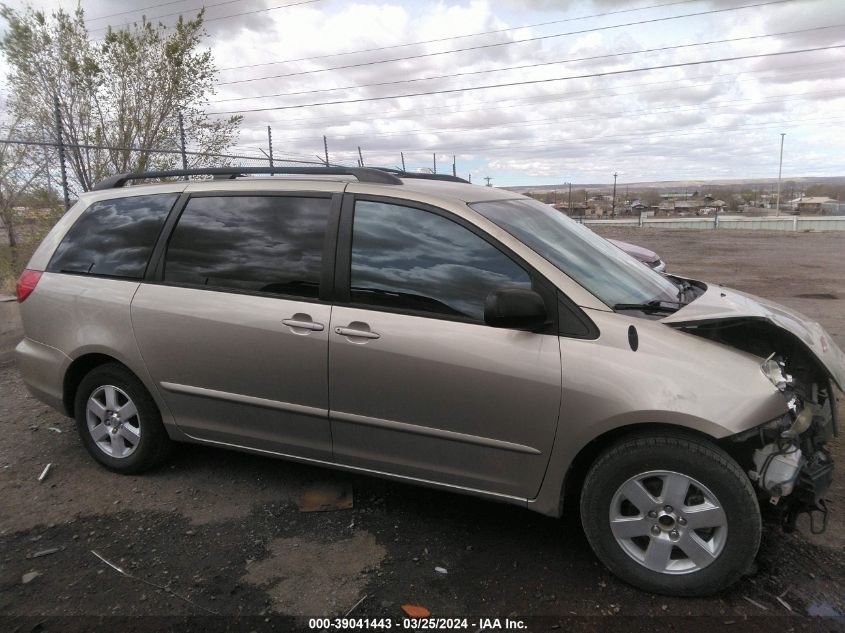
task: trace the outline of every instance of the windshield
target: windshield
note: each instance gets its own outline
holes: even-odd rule
[[[473,209],[524,243],[611,307],[620,304],[643,304],[656,301],[677,302],[679,287],[667,278],[644,265],[586,227],[573,221],[562,212],[540,202],[528,199],[514,199],[470,204]]]

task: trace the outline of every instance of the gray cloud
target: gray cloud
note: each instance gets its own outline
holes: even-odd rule
[[[771,152],[782,128],[791,135],[822,140],[816,145],[805,142],[790,155],[784,167],[808,173],[832,173],[845,167],[845,134],[840,131],[845,92],[841,50],[835,50],[493,89],[246,114],[239,143],[258,155],[257,147],[266,145],[266,125],[273,125],[276,154],[304,157],[322,154],[322,135],[327,134],[333,160],[355,164],[359,144],[368,164],[397,165],[402,150],[412,166],[429,165],[434,151],[444,163],[457,153],[463,165],[513,179],[536,177],[590,181],[618,169],[654,181],[682,174],[760,174],[771,167]],[[209,104],[209,111],[292,105],[544,79],[825,45],[843,41],[845,28],[793,35],[456,77],[452,73],[475,71],[845,23],[845,3],[834,0],[811,0],[683,19],[348,69],[219,86],[217,99],[325,89],[443,75],[442,79]],[[220,67],[308,57],[302,61],[220,71],[221,82],[306,71],[544,35],[743,4],[748,0],[717,0],[441,42],[331,57],[314,57],[458,35],[631,8],[629,1],[595,0],[589,4],[549,0],[448,0],[422,9],[415,3],[325,1],[310,5],[208,22],[209,44]],[[281,4],[281,0],[253,0],[208,10],[208,18]],[[92,0],[84,5],[89,16],[114,13],[144,2]],[[170,6],[147,11],[169,13]],[[196,5],[188,0],[172,9]]]

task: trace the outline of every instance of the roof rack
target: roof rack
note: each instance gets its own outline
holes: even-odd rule
[[[467,180],[453,175],[419,172],[409,172],[393,168],[375,167],[371,169],[376,169],[387,173],[395,175],[401,178],[418,179],[423,179],[454,182],[468,184],[472,184]]]
[[[186,169],[129,173],[118,174],[107,178],[96,184],[91,190],[101,190],[124,187],[128,181],[164,178],[195,176],[209,176],[232,179],[247,175],[259,174],[302,175],[344,175],[357,177],[358,181],[367,183],[401,185],[400,178],[386,170],[374,168],[346,167],[225,167]],[[419,176],[415,174],[406,177]]]

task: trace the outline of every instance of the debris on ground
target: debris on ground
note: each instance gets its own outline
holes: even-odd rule
[[[50,555],[58,552],[63,550],[63,547],[54,547],[41,550],[29,555],[26,556],[27,559],[32,559]]]
[[[21,580],[22,584],[27,584],[42,574],[36,571],[31,571],[23,574]]]
[[[343,617],[345,618],[349,616],[358,606],[366,600],[368,596],[364,595],[361,599],[346,612]]]
[[[55,433],[61,434],[62,432],[62,430],[56,427],[52,426],[46,428],[48,429],[48,430]]]
[[[219,615],[218,613],[194,602],[188,598],[172,590],[166,586],[158,584],[132,574],[126,571],[117,565],[108,560],[96,551],[91,550],[91,553],[107,565],[122,575],[128,578],[139,581],[150,586],[170,594],[179,599],[208,613],[215,615]]]
[[[351,487],[339,484],[319,484],[311,487],[303,492],[299,499],[298,506],[300,512],[321,512],[351,509],[353,505],[353,495]]]
[[[434,571],[441,574],[447,574],[448,572],[448,570],[447,569],[443,567],[438,566],[434,568]]]
[[[756,601],[752,599],[747,596],[743,596],[744,600],[745,600],[754,606],[762,610],[767,611],[768,609],[767,607]]]
[[[776,596],[776,600],[789,611],[792,612],[793,610],[791,606],[781,597],[780,596]]]
[[[430,617],[431,613],[426,607],[418,605],[409,604],[401,605],[401,608],[409,617],[414,618],[421,619]]]
[[[45,480],[49,473],[52,467],[52,463],[48,463],[45,467],[41,473],[38,478],[38,482],[42,482]]]
[[[95,551],[91,549],[91,553],[93,554],[103,562],[112,568],[119,573],[127,577],[131,577],[131,575],[124,571],[122,568],[111,562]]]

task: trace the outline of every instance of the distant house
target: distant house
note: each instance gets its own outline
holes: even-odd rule
[[[686,199],[695,197],[695,192],[677,192],[663,193],[659,194],[661,199],[665,200]]]
[[[586,214],[587,206],[584,201],[576,202],[578,201],[573,201],[571,210],[568,206],[568,202],[563,202],[553,206],[558,210],[573,216],[582,216]]]
[[[649,206],[639,200],[634,200],[629,207],[631,214],[638,215],[645,212],[649,210]]]
[[[727,205],[724,201],[716,199],[709,195],[701,198],[677,201],[673,204],[675,213],[683,213],[701,215],[708,215],[721,213]]]
[[[806,197],[797,201],[796,207],[799,214],[806,215],[819,215],[828,212],[837,212],[839,208],[839,204],[836,200],[826,197]]]

